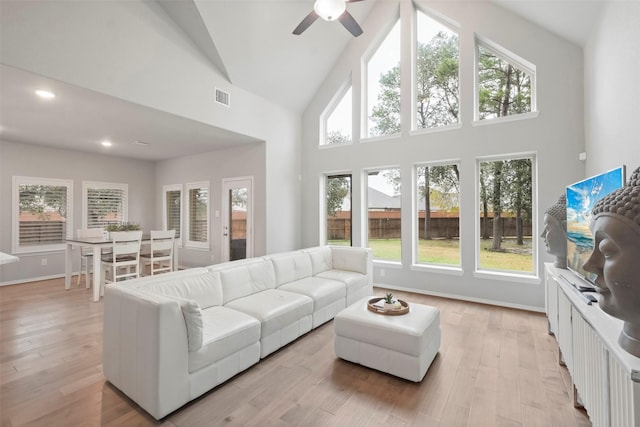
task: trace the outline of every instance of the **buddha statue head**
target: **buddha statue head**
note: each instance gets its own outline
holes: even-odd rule
[[[567,269],[567,232],[566,209],[566,194],[563,193],[558,199],[556,203],[548,208],[545,212],[544,219],[544,229],[541,236],[545,241],[547,252],[556,257],[555,267]]]
[[[584,265],[585,270],[593,273],[597,276],[595,282],[600,293],[599,304],[603,311],[624,321],[623,329],[619,339],[620,346],[633,355],[640,357],[640,167],[634,171],[626,186],[609,194],[594,205],[592,212],[592,220],[590,225],[594,241],[594,248],[589,258]]]

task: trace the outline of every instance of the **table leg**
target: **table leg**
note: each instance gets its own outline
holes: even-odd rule
[[[93,298],[94,302],[98,302],[100,298],[100,291],[103,284],[102,274],[101,257],[101,248],[97,246],[93,246]]]
[[[68,290],[70,289],[72,272],[72,250],[73,248],[71,244],[66,244],[65,261],[65,289]]]

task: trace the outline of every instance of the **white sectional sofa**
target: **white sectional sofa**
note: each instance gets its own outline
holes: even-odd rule
[[[103,372],[110,382],[158,420],[256,363],[261,359],[329,320],[348,305],[372,294],[372,255],[370,249],[323,246],[269,256],[191,269],[107,285],[104,298],[104,329]]]

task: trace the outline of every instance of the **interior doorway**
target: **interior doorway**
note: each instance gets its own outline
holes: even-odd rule
[[[253,177],[223,178],[222,186],[222,262],[231,261],[253,257]]]

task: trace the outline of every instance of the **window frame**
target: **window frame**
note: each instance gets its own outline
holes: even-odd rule
[[[460,172],[462,174],[461,159],[451,159],[439,161],[414,163],[412,170],[412,269],[435,270],[441,271],[446,270],[453,272],[461,272],[463,267],[462,250],[463,244],[462,221],[462,201],[461,194],[458,195],[458,208],[459,214],[458,218],[459,264],[442,264],[423,262],[419,262],[419,232],[418,228],[419,222],[419,205],[417,180],[418,176],[417,171],[419,167],[427,167],[448,166],[457,165]],[[461,189],[461,178],[457,184]]]
[[[410,135],[417,135],[458,129],[462,129],[463,117],[463,112],[460,86],[461,80],[461,27],[458,23],[439,13],[424,6],[420,6],[416,4],[413,9],[412,24],[415,29],[412,33],[411,64],[411,114]],[[418,23],[418,13],[422,13],[426,17],[435,21],[452,32],[456,33],[458,37],[458,122],[435,127],[421,128],[417,128],[417,105],[416,101],[417,95],[417,80],[418,76],[417,69],[417,65]]]
[[[349,240],[350,241],[349,246],[353,246],[353,229],[354,225],[353,216],[354,209],[353,200],[353,183],[354,181],[352,172],[334,172],[321,175],[320,182],[320,194],[323,196],[320,204],[321,208],[321,213],[320,217],[322,226],[320,228],[320,241],[328,245],[327,224],[328,224],[327,205],[327,183],[330,178],[338,178],[342,177],[349,178],[349,194],[351,211],[350,209],[350,220],[351,226]]]
[[[12,190],[13,194],[12,201],[12,253],[16,254],[45,252],[62,251],[66,249],[66,245],[64,242],[53,244],[48,244],[28,246],[24,246],[20,245],[20,206],[19,208],[20,192],[19,187],[22,185],[33,185],[66,187],[67,197],[67,203],[66,232],[62,239],[73,239],[73,180],[49,178],[18,176],[13,176],[12,181]]]
[[[380,173],[387,170],[397,170],[400,175],[400,222],[401,231],[400,234],[400,255],[399,259],[389,259],[373,257],[374,264],[382,264],[392,266],[402,266],[403,251],[402,250],[403,241],[402,234],[402,225],[403,227],[402,212],[403,208],[402,203],[402,175],[402,168],[398,165],[393,166],[383,166],[364,169],[362,175],[362,181],[363,195],[362,199],[363,203],[362,216],[363,216],[362,227],[363,232],[362,233],[364,247],[370,247],[369,212],[369,177],[372,172],[376,172]]]
[[[179,214],[179,222],[175,240],[178,247],[182,247],[182,238],[183,234],[182,231],[184,219],[184,211],[183,188],[183,184],[171,184],[167,185],[163,185],[162,188],[163,193],[162,200],[162,207],[163,217],[162,222],[164,231],[169,229],[168,219],[167,204],[167,193],[172,192],[178,191],[179,195],[178,200],[180,201]]]
[[[210,216],[211,198],[211,189],[209,181],[199,181],[185,184],[184,192],[186,213],[185,218],[185,232],[183,243],[185,248],[204,250],[210,250],[211,234],[211,220]],[[195,241],[190,239],[191,229],[191,215],[190,194],[191,190],[196,190],[199,189],[207,189],[206,218],[206,226],[207,228],[205,241]]]
[[[474,119],[472,125],[476,126],[480,125],[535,118],[538,116],[539,112],[537,105],[537,69],[536,65],[492,41],[477,34],[474,34]],[[500,59],[509,63],[530,75],[531,91],[531,109],[529,112],[498,117],[487,119],[480,119],[479,102],[480,83],[479,78],[479,72],[480,46],[487,50]]]
[[[354,100],[353,91],[352,80],[351,75],[340,87],[334,95],[323,111],[320,116],[319,132],[319,142],[318,146],[322,148],[345,146],[353,144],[354,140],[353,123]],[[327,142],[328,133],[327,122],[338,106],[343,100],[349,91],[351,91],[351,138],[348,142],[332,144]]]
[[[537,228],[538,207],[537,186],[537,166],[538,162],[537,153],[532,152],[517,153],[478,157],[476,158],[475,183],[475,209],[475,227],[474,248],[475,258],[473,276],[480,278],[486,278],[534,284],[540,283],[538,264],[538,253],[539,245],[536,238],[539,234]],[[532,266],[532,272],[522,272],[511,270],[488,269],[480,267],[481,228],[480,211],[481,202],[480,191],[480,183],[481,163],[486,162],[510,160],[519,160],[522,159],[531,159],[531,197],[532,201],[531,236]]]
[[[90,189],[111,190],[119,190],[123,192],[122,203],[121,222],[128,222],[128,213],[129,209],[128,204],[128,200],[129,192],[127,183],[114,183],[108,182],[86,181],[82,181],[82,216],[83,214],[82,222],[84,228],[98,228],[100,227],[89,223],[89,215],[88,211],[89,207],[89,202],[88,198]]]
[[[369,122],[369,101],[368,97],[369,81],[369,73],[368,68],[369,62],[377,52],[395,26],[400,25],[400,41],[398,48],[400,55],[400,68],[402,65],[402,21],[400,15],[399,8],[384,30],[379,32],[376,40],[372,42],[362,57],[360,62],[361,78],[361,91],[360,108],[361,112],[360,139],[361,142],[366,142],[396,138],[402,134],[402,112],[400,112],[400,132],[386,135],[370,135]],[[402,96],[402,86],[400,89],[400,96]],[[400,71],[402,78],[402,68],[401,67]],[[400,102],[402,103],[402,97]]]

